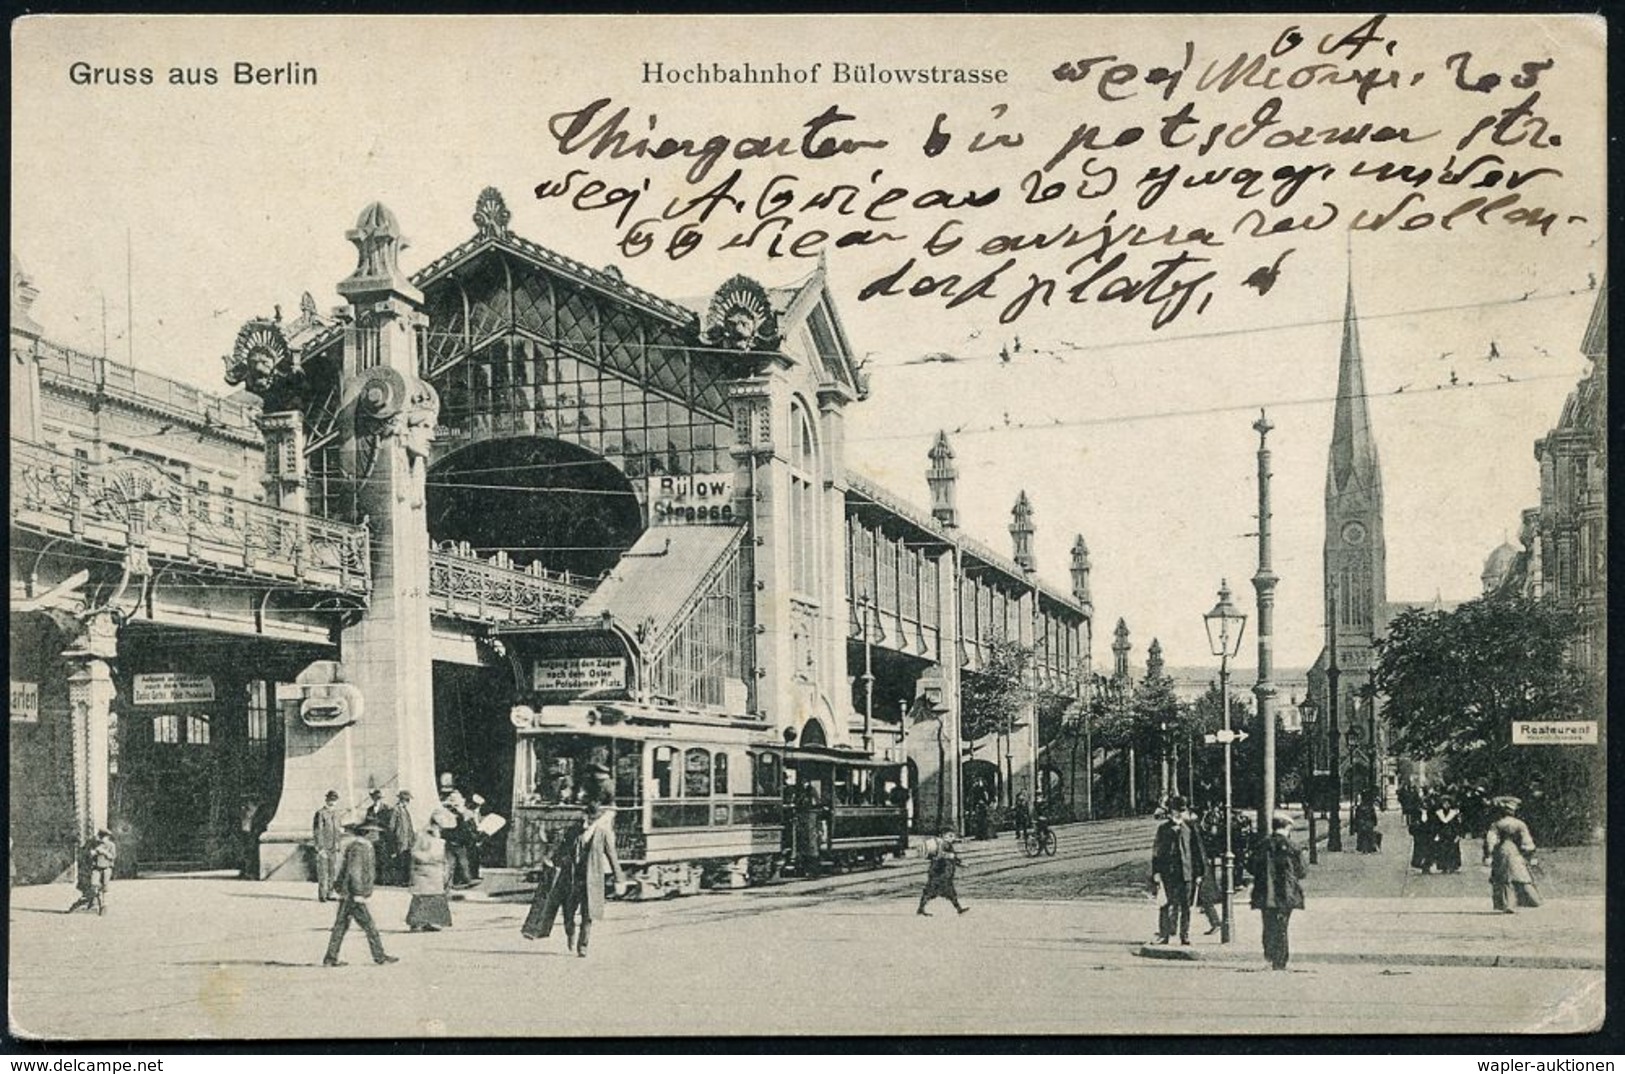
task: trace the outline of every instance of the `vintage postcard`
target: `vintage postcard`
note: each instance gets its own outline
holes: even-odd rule
[[[1607,525],[1606,23],[1599,16],[190,17],[34,16],[13,23],[10,363],[10,1034],[33,1040],[1042,1034],[1577,1034],[1603,1024]]]

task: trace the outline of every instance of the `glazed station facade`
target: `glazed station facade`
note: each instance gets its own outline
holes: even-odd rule
[[[703,872],[740,882],[781,855],[790,803],[808,799],[824,811],[825,849],[874,854],[893,845],[881,818],[901,808],[916,832],[960,824],[969,780],[1001,802],[1039,789],[1037,707],[1064,708],[1087,680],[1091,622],[1088,548],[1077,538],[1066,591],[1040,581],[1032,553],[1034,509],[1022,493],[1012,512],[1010,557],[959,532],[952,447],[943,435],[923,454],[932,507],[923,510],[847,468],[845,414],[867,394],[820,266],[782,289],[736,275],[692,308],[632,287],[615,268],[592,269],[512,233],[502,196],[489,188],[477,199],[474,236],[409,277],[400,267],[401,229],[383,205],[369,205],[347,236],[359,252],[356,271],[337,286],[345,304],[324,316],[307,294],[297,319],[257,318],[241,328],[226,379],[244,390],[225,400],[150,377],[146,395],[191,393],[192,410],[154,410],[140,390],[110,391],[122,368],[47,344],[13,278],[12,608],[31,635],[11,642],[35,695],[33,724],[18,722],[18,672],[13,670],[13,813],[46,879],[76,838],[110,822],[152,861],[220,864],[235,840],[253,845],[261,877],[303,872],[311,813],[329,787],[356,808],[374,788],[432,799],[444,772],[511,820],[494,851],[515,868],[533,864],[572,787],[613,786],[621,846],[652,891],[697,885]],[[1025,701],[996,737],[961,741],[961,682],[982,671],[1003,639],[1030,650]],[[166,798],[184,778],[146,758],[199,739],[191,758],[215,790],[180,814]],[[182,457],[237,443],[228,489]],[[53,390],[55,362],[87,367],[77,393]],[[119,440],[100,423],[122,406],[136,425]],[[147,795],[120,799],[123,780],[148,781]]]

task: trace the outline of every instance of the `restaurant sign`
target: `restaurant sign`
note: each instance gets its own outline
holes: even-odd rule
[[[536,660],[533,671],[533,688],[539,692],[581,693],[624,689],[626,685],[626,663],[623,658],[585,658]]]
[[[179,672],[139,674],[135,675],[132,691],[133,703],[137,705],[150,705],[211,702],[215,700],[215,689],[212,677],[207,675]]]
[[[648,477],[648,497],[651,525],[734,524],[737,520],[733,505],[734,475],[728,472],[687,475],[661,475]]]
[[[1512,725],[1512,740],[1514,745],[1598,745],[1598,721],[1514,721]]]

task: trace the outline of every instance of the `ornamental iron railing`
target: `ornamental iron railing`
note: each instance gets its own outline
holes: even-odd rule
[[[161,465],[129,455],[98,461],[67,455],[28,441],[11,440],[11,525],[100,547],[137,551],[147,557],[275,579],[294,588],[367,594],[371,580],[368,529],[293,512],[214,491],[186,486]]]
[[[505,553],[499,552],[489,558],[480,557],[467,542],[444,542],[430,551],[429,592],[436,610],[456,618],[488,621],[549,620],[569,617],[591,594],[597,580],[545,569],[537,562],[522,567],[514,565]]]

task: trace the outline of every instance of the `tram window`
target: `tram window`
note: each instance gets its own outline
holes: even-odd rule
[[[652,776],[656,785],[656,797],[663,799],[676,797],[672,770],[675,751],[670,747],[655,748],[653,755]]]
[[[615,760],[616,797],[623,803],[638,801],[640,797],[637,787],[637,782],[640,766],[640,758],[637,752],[618,755]]]
[[[755,795],[763,797],[777,797],[780,792],[780,775],[777,757],[771,753],[754,754],[755,782]]]
[[[714,790],[717,795],[725,795],[729,793],[729,758],[725,752],[720,751],[715,755],[714,764]]]
[[[180,724],[179,717],[174,715],[161,715],[153,717],[153,739],[155,743],[175,744],[180,742]]]
[[[205,715],[189,715],[186,719],[187,732],[186,737],[188,744],[201,745],[210,744],[210,718]]]
[[[709,751],[699,748],[691,748],[685,752],[684,766],[683,797],[688,798],[697,798],[708,797],[711,792],[711,759]]]

